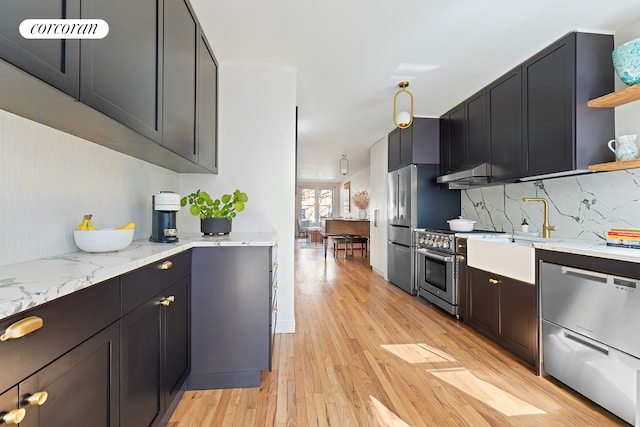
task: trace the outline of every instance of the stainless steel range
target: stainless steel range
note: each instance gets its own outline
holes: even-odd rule
[[[418,296],[422,297],[451,314],[459,318],[458,301],[457,258],[455,252],[455,233],[447,230],[417,229],[415,237],[415,267],[416,285],[418,289]]]

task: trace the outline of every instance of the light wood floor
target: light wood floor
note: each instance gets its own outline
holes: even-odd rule
[[[535,376],[533,369],[472,331],[464,323],[395,287],[370,270],[367,259],[358,255],[351,259],[322,258],[322,249],[296,248],[295,291],[296,333],[276,335],[273,372],[264,372],[260,388],[187,392],[172,417],[169,427],[204,426],[548,426],[606,426],[627,425],[619,419],[551,379]]]

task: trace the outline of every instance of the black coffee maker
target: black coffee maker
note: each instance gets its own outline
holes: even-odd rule
[[[174,192],[168,191],[162,191],[152,196],[152,233],[149,241],[164,243],[178,242],[176,222],[176,215],[180,208],[180,195]]]

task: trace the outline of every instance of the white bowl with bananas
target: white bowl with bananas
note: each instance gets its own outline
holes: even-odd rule
[[[135,230],[135,223],[131,223],[115,228],[96,229],[91,223],[91,215],[85,215],[81,224],[74,229],[74,240],[76,244],[82,251],[95,253],[100,252],[111,252],[120,250],[129,246],[132,242]]]

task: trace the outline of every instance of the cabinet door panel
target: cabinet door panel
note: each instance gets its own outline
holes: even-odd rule
[[[82,0],[82,19],[103,19],[109,23],[109,36],[98,40],[83,40],[81,45],[82,61],[81,91],[80,96],[81,101],[119,121],[129,127],[157,142],[161,142],[160,108],[162,104],[162,94],[160,83],[160,72],[162,49],[158,47],[162,40],[159,24],[162,3],[158,0],[136,0],[136,7],[131,7],[131,2],[126,0]]]
[[[449,115],[449,145],[450,167],[450,172],[454,172],[463,168],[466,164],[468,156],[467,146],[465,132],[465,110],[464,105],[460,105],[453,110]]]
[[[161,347],[159,298],[149,301],[121,319],[121,386],[121,426],[126,427],[150,426],[157,418],[161,411],[160,382],[160,363]]]
[[[167,296],[174,296],[175,300],[170,305],[163,309],[164,313],[163,323],[164,339],[163,343],[165,358],[164,367],[165,377],[164,381],[167,402],[165,408],[169,405],[180,389],[189,372],[190,363],[190,278],[189,276],[171,287],[163,294]]]
[[[199,39],[198,92],[198,118],[197,122],[198,134],[198,141],[197,145],[198,157],[198,163],[214,173],[218,172],[217,143],[217,113],[218,75],[217,64],[212,52],[202,34]]]
[[[2,1],[0,16],[0,52],[3,59],[59,89],[73,97],[78,99],[79,91],[79,40],[25,39],[19,34],[19,25],[23,20],[36,18],[47,19],[76,19],[80,17],[80,0],[22,0],[18,1]]]
[[[42,406],[36,406],[25,404],[26,416],[20,425],[24,427],[65,427],[77,425],[80,420],[83,425],[95,427],[111,427],[118,426],[118,363],[119,348],[118,325],[114,324],[74,349],[24,381],[19,386],[21,401],[35,392],[44,391],[48,392],[48,398]]]
[[[401,158],[400,157],[400,147],[401,141],[400,128],[396,128],[388,134],[388,171],[390,172],[396,170],[400,167]]]
[[[487,98],[484,90],[466,101],[466,113],[467,117],[466,122],[467,146],[468,158],[465,163],[469,166],[473,166],[485,162],[489,162],[489,148],[487,130]]]
[[[164,0],[164,67],[163,82],[164,88],[163,119],[163,145],[173,151],[191,161],[196,162],[197,158],[195,132],[196,105],[196,81],[197,21],[189,7],[183,0]]]
[[[468,275],[469,281],[468,285],[469,293],[469,323],[474,325],[477,329],[486,333],[493,334],[497,332],[499,319],[498,312],[498,286],[488,281],[493,278],[488,272],[472,268],[468,268]]]
[[[515,180],[520,177],[522,158],[522,93],[521,72],[519,66],[518,68],[497,81],[488,88],[489,106],[489,129],[491,153],[491,182],[502,182]]]
[[[535,286],[510,279],[504,278],[500,286],[500,326],[499,335],[511,351],[531,364],[534,364],[535,352],[536,329],[535,322],[536,308],[535,293]]]
[[[575,61],[575,37],[569,37],[547,49],[524,65],[525,110],[524,177],[573,169],[574,159],[573,147],[574,135],[574,111],[572,104],[574,97],[574,87],[573,80]]]

